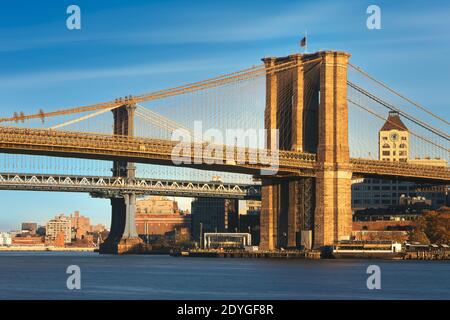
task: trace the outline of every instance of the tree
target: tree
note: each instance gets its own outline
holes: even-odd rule
[[[409,240],[411,242],[417,242],[423,244],[430,244],[430,241],[425,233],[421,230],[416,229],[411,232],[410,231]]]
[[[435,211],[430,211],[425,213],[417,220],[417,224],[415,230],[410,233],[410,241],[415,241],[426,244],[429,243],[446,244],[450,243],[450,208],[446,207],[442,207]]]

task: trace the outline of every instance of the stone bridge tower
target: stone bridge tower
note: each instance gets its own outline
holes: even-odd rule
[[[286,70],[274,73],[268,73],[266,79],[265,129],[279,129],[279,150],[291,150],[315,153],[317,157],[317,169],[314,177],[267,177],[263,178],[261,224],[261,248],[269,250],[281,247],[297,247],[301,245],[310,248],[319,248],[350,237],[352,220],[351,211],[351,174],[349,160],[347,91],[347,63],[350,55],[344,52],[323,51],[311,54],[297,54],[284,57],[263,59],[267,68],[291,61],[295,66]],[[274,144],[268,135],[268,146]]]

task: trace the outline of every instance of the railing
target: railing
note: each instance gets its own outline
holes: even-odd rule
[[[174,149],[180,142],[165,140],[102,134],[58,131],[45,129],[27,129],[11,127],[0,127],[0,152],[26,153],[72,157],[106,159],[113,160],[119,158],[133,162],[152,163],[159,161],[169,165],[174,165],[172,155]],[[231,162],[228,153],[230,146],[221,145],[210,147],[210,150],[221,150],[220,154],[214,152],[210,155],[205,156],[203,152],[198,156],[195,149],[206,145],[191,143],[186,145],[190,151],[189,158],[189,165],[196,165],[207,166],[206,163],[212,163],[211,169],[219,165],[222,171],[249,173],[256,173],[257,170],[270,168],[273,163],[267,162],[271,155],[277,156],[275,171],[294,174],[313,176],[319,168],[315,154],[281,150],[277,152],[263,149],[237,148],[233,147]],[[450,172],[448,167],[444,167],[363,159],[351,159],[349,169],[356,174],[367,175],[408,177],[433,180],[444,182],[450,182]]]
[[[360,173],[370,175],[393,176],[422,178],[426,179],[443,181],[449,183],[450,183],[450,170],[448,166],[435,166],[429,165],[413,164],[406,162],[383,161],[377,160],[361,159],[351,158],[352,171],[355,173]]]
[[[147,162],[151,160],[160,160],[172,162],[172,152],[177,145],[182,149],[187,144],[176,141],[91,133],[56,131],[45,129],[28,129],[9,127],[0,127],[0,149],[16,151],[20,153],[26,150],[41,154],[51,155],[68,154],[80,156],[84,155],[107,157],[111,159],[115,157],[131,158],[136,162]],[[301,168],[313,168],[316,160],[315,154],[286,151],[280,151],[275,154],[270,150],[263,149],[237,148],[223,145],[209,146],[210,150],[221,150],[220,155],[214,151],[211,155],[206,156],[203,152],[199,155],[195,154],[197,149],[207,146],[202,143],[191,143],[186,146],[190,149],[190,164],[202,164],[209,163],[251,169],[269,168],[272,164],[278,164],[281,171],[296,172]],[[276,156],[277,163],[270,163],[270,159],[272,155]],[[230,148],[234,148],[231,160],[227,152]]]

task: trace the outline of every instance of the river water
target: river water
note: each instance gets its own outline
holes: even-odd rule
[[[20,253],[0,253],[0,299],[230,299],[234,300],[245,299],[450,299],[450,263],[443,261],[333,260],[288,260],[199,258],[141,255],[127,256],[98,255],[97,253]],[[381,290],[371,290],[367,289],[367,267],[374,264],[379,266],[381,271]],[[78,265],[81,271],[81,290],[67,290],[66,280],[70,275],[66,271],[69,265]]]

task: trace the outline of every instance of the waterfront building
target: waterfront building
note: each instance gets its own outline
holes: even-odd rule
[[[155,235],[163,235],[172,232],[177,228],[190,228],[190,216],[180,212],[177,202],[162,196],[153,196],[142,199],[136,201],[136,215],[135,217],[136,229],[139,235],[144,235],[148,236]]]
[[[53,243],[62,236],[64,243],[71,243],[71,220],[67,217],[62,214],[52,219],[47,222],[46,227],[46,239],[45,237],[47,243]]]
[[[252,245],[258,245],[260,240],[260,235],[259,237],[260,229],[260,221],[261,205],[261,201],[257,200],[246,200],[245,203],[245,208],[246,210],[244,214],[240,210],[239,219],[239,232],[243,233],[246,232],[250,233],[252,238]]]
[[[390,111],[387,120],[379,131],[379,160],[386,161],[390,161],[407,162],[409,158],[409,150],[410,146],[409,141],[409,132],[407,128],[400,118],[398,112]]]
[[[27,231],[31,234],[36,234],[37,228],[38,228],[37,223],[31,222],[23,222],[22,225],[21,230],[23,231]]]
[[[89,217],[86,217],[82,215],[81,216],[79,211],[75,211],[73,215],[72,213],[69,217],[71,223],[71,227],[73,230],[73,234],[72,238],[75,239],[82,239],[91,230],[90,219]]]
[[[400,197],[414,197],[421,196],[430,200],[433,207],[439,207],[446,204],[446,194],[443,192],[437,192],[417,191],[420,186],[413,182],[372,178],[366,178],[353,181],[352,188],[352,211],[364,210],[371,208],[386,208],[400,205]],[[416,164],[443,166],[447,165],[446,161],[442,159],[418,158],[410,159],[410,134],[408,129],[399,116],[398,112],[390,111],[386,121],[379,131],[378,138],[379,160],[386,161],[408,162]]]
[[[0,232],[0,246],[10,246],[12,243],[12,238],[10,233],[4,232]]]
[[[20,235],[22,236],[17,235],[16,236],[12,238],[12,244],[16,246],[35,246],[44,245],[45,241],[45,237],[44,236],[30,235]]]
[[[204,247],[210,249],[224,249],[243,248],[247,246],[252,246],[252,239],[250,233],[204,233]]]
[[[206,232],[237,232],[239,228],[238,223],[239,201],[234,199],[210,198],[196,198],[191,204],[191,227],[193,239],[196,241],[200,241],[200,236]]]

